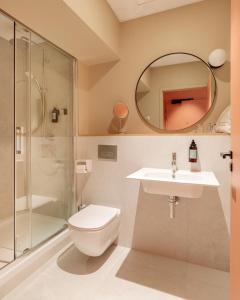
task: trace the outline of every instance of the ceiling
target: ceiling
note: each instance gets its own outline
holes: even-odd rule
[[[122,22],[153,14],[182,6],[199,2],[204,0],[106,0],[118,18],[120,22]]]

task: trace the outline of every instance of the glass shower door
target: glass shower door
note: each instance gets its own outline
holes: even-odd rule
[[[73,202],[73,99],[73,58],[67,55],[36,34],[17,24],[15,44],[16,54],[16,73],[15,77],[16,93],[15,97],[16,105],[16,117],[17,139],[19,146],[19,153],[16,158],[16,208],[18,208],[16,212],[16,254],[19,255],[45,241],[66,227],[66,222],[72,210]]]
[[[32,242],[32,248],[55,234],[66,227],[66,223],[73,200],[73,134],[72,129],[73,125],[72,114],[73,92],[73,59],[62,52],[35,34],[31,34],[31,178],[32,222],[31,226]]]
[[[1,14],[0,15],[0,103],[1,107],[0,112],[0,268],[3,267],[10,262],[14,260],[14,147],[14,70],[14,22],[8,18]]]

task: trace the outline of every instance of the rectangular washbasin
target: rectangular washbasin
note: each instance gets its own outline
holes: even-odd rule
[[[201,197],[204,187],[207,186],[218,187],[219,183],[215,176],[213,172],[192,172],[188,170],[178,170],[175,175],[174,179],[172,175],[172,170],[168,169],[147,168],[143,168],[127,176],[128,179],[133,179],[142,181],[144,191],[148,193],[182,197],[191,198],[197,198]]]

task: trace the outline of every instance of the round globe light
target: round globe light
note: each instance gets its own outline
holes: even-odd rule
[[[223,66],[226,61],[226,51],[223,49],[216,49],[210,53],[209,58],[209,62],[210,66],[214,68],[218,68],[222,66]]]

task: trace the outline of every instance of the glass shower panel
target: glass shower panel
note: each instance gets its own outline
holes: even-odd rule
[[[30,91],[31,83],[29,75],[30,73],[30,47],[31,33],[21,26],[17,24],[15,34],[15,109],[16,143],[16,155],[15,172],[16,184],[15,204],[16,242],[16,256],[20,255],[25,251],[31,248],[31,200],[29,180],[30,176],[30,136],[31,136],[29,128],[30,120],[30,111],[29,107],[30,99]]]
[[[0,164],[1,168],[0,177],[0,268],[3,267],[14,259],[14,148],[15,150],[14,141],[14,22],[0,13],[0,95],[0,102],[1,106],[0,113]]]
[[[66,221],[69,215],[73,201],[73,134],[72,130],[73,124],[72,115],[73,93],[73,59],[62,52],[35,34],[31,34],[31,187],[32,211],[31,224],[32,248],[55,234],[66,226]]]

